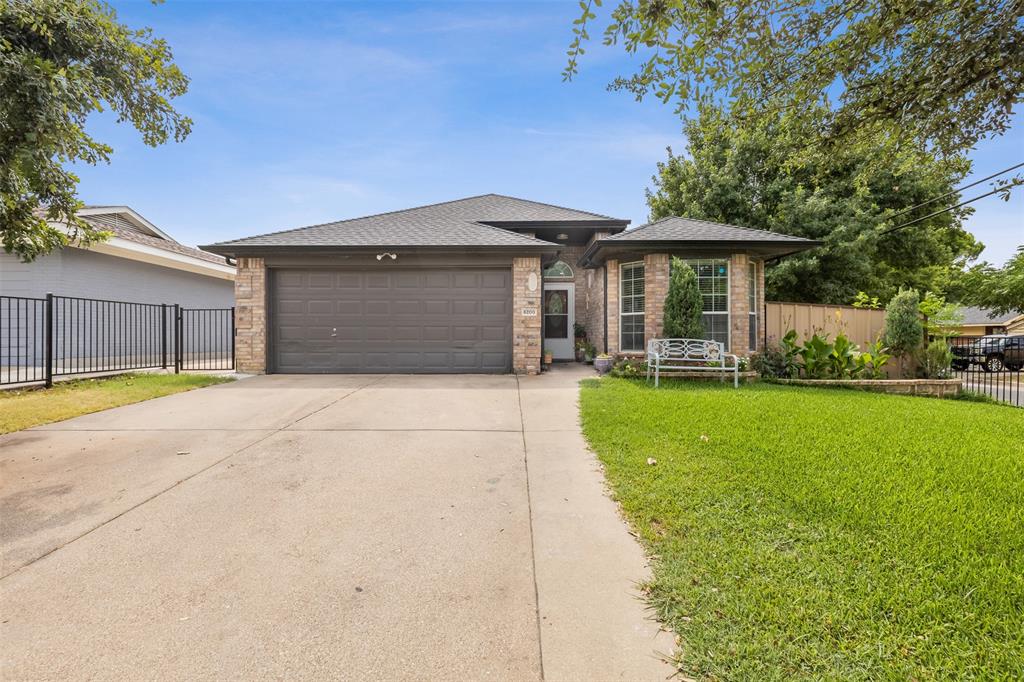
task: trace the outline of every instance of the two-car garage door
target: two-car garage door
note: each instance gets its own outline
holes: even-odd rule
[[[509,269],[394,269],[386,265],[362,270],[274,269],[271,276],[270,321],[272,371],[283,373],[503,373],[511,371],[511,273]]]

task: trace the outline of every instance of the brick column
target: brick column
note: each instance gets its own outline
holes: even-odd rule
[[[541,324],[543,320],[541,262],[540,257],[515,257],[513,261],[513,371],[518,374],[538,374],[541,369],[542,354]],[[533,315],[524,315],[523,310],[533,311]]]
[[[749,354],[749,327],[748,274],[749,260],[747,255],[743,253],[736,253],[731,256],[730,263],[730,346],[729,353],[745,356]]]
[[[253,374],[262,374],[266,372],[266,270],[263,258],[238,258],[237,263],[237,271],[235,281],[236,317],[236,367],[239,372]]]
[[[757,322],[758,320],[756,346],[758,350],[763,350],[765,326],[766,322],[765,315],[765,263],[763,259],[757,262]]]
[[[647,254],[644,258],[645,301],[644,330],[646,340],[662,337],[664,316],[664,306],[668,288],[670,258],[668,254]]]
[[[608,260],[605,265],[607,273],[607,308],[606,312],[607,320],[607,352],[612,355],[619,351],[619,294],[620,290],[619,281],[619,262],[615,260]]]

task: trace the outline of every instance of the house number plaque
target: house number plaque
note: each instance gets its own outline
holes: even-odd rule
[[[532,317],[537,316],[538,312],[537,308],[533,307],[526,307],[521,309],[521,316],[528,317]]]

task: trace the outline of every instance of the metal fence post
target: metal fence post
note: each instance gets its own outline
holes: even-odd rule
[[[163,370],[167,368],[168,361],[167,350],[168,352],[167,335],[168,331],[167,326],[167,304],[161,304],[161,346],[162,366]]]
[[[236,342],[235,337],[236,331],[235,324],[236,326],[235,317],[235,307],[231,306],[231,313],[231,369],[236,370]]]
[[[45,336],[45,350],[44,354],[45,370],[45,387],[52,387],[53,381],[53,365],[54,361],[53,350],[53,319],[54,315],[53,304],[53,294],[49,292],[46,295],[45,327],[46,331]]]
[[[182,331],[182,318],[180,304],[174,304],[175,331],[175,374],[180,373],[182,362],[182,351],[181,347]]]

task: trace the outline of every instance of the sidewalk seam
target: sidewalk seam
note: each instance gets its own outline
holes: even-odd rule
[[[537,574],[536,553],[534,537],[532,499],[530,485],[527,443],[525,429],[525,423],[522,406],[521,391],[519,375],[515,375],[517,394],[517,402],[520,414],[521,430],[523,449],[523,460],[526,483],[527,502],[529,521],[531,561],[535,601],[535,618],[537,630],[537,637],[540,673],[540,679],[545,680],[543,646],[542,639],[543,635],[540,611],[539,592],[537,581]]]

